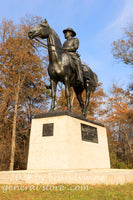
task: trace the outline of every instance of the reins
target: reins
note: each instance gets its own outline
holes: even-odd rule
[[[34,38],[35,40],[41,44],[47,49],[48,49],[48,45],[39,40],[40,39]],[[63,49],[56,45],[52,44],[49,45],[52,46],[57,46],[59,49],[59,51],[62,51]],[[30,42],[33,47],[38,51],[38,49]],[[48,50],[51,51],[58,51],[56,50]]]
[[[37,38],[33,38],[40,43],[46,48],[48,49],[48,45],[47,45],[38,39]]]

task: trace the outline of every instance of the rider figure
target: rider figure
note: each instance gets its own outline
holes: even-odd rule
[[[68,29],[63,30],[63,32],[65,36],[66,41],[64,42],[63,46],[63,50],[65,50],[70,55],[74,62],[74,63],[76,66],[77,80],[78,84],[82,84],[83,86],[83,78],[82,71],[80,67],[81,63],[79,55],[76,51],[77,50],[79,46],[79,42],[78,38],[74,38],[75,35],[76,37],[76,35],[75,31],[71,28],[66,28]]]

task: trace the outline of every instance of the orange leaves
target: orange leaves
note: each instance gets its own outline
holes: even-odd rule
[[[122,43],[125,43],[125,40],[121,40]]]
[[[126,122],[127,114],[128,114],[130,109],[132,108],[126,104],[122,102],[118,102],[114,105],[112,105],[112,111],[113,109],[112,116],[113,117],[110,117],[111,122],[112,121],[116,121],[120,120],[121,121]]]
[[[34,96],[33,99],[39,96],[39,91],[43,97],[44,96],[45,80],[46,75],[47,75],[45,66],[44,68],[43,65],[43,61],[41,57],[43,57],[40,55],[35,53],[35,51],[31,45],[28,38],[28,30],[32,28],[31,27],[28,19],[28,24],[24,24],[14,25],[12,21],[9,21],[4,19],[1,24],[0,27],[0,71],[1,69],[0,78],[0,82],[1,90],[0,90],[3,101],[4,101],[4,97],[5,93],[9,90],[9,95],[12,100],[12,106],[14,101],[14,97],[13,97],[16,93],[18,85],[20,88],[19,101],[23,102],[24,97],[27,98],[27,96]],[[36,87],[32,87],[33,84]],[[28,91],[30,95],[27,94]],[[43,59],[45,56],[44,54]]]
[[[23,158],[24,159],[20,161],[19,155],[16,161],[20,163],[21,161],[21,169],[24,162],[26,167],[26,152],[28,152],[28,148],[24,150],[22,146],[23,139],[24,135],[27,138],[23,140],[28,142],[28,138],[30,125],[33,114],[46,111],[48,95],[49,94],[45,88],[45,84],[47,77],[46,66],[43,67],[43,61],[42,57],[41,53],[36,53],[30,42],[28,38],[28,30],[31,29],[30,23],[26,24],[13,25],[13,21],[3,20],[2,24],[0,24],[0,106],[0,135],[2,135],[2,142],[5,136],[9,136],[11,137],[11,133],[19,138],[16,143],[16,156],[20,151]],[[7,145],[6,146],[10,156],[11,143],[11,139]],[[8,168],[9,162],[7,166],[5,159],[1,163],[5,163],[6,168]],[[43,58],[47,57],[44,53]],[[46,65],[47,59],[45,59],[45,63]],[[12,155],[15,154],[13,150]],[[14,140],[12,144],[14,144]],[[10,157],[8,160],[10,161]],[[1,159],[0,157],[0,163]]]
[[[110,121],[120,121],[124,123],[126,122],[127,116],[131,109],[130,100],[130,93],[127,91],[125,91],[121,88],[119,88],[115,85],[113,85],[111,92],[111,97],[109,97],[108,101],[110,113],[109,111],[109,114],[107,115],[107,119]]]
[[[118,88],[114,83],[111,90],[111,92],[112,94],[119,93],[123,94],[124,92],[125,91],[121,88]]]
[[[118,39],[118,40],[113,42],[113,46],[112,50],[113,56],[117,59],[118,59],[126,64],[128,64],[133,65],[133,30],[132,32],[133,28],[133,23],[131,24],[129,24],[131,25],[127,27],[125,31],[125,35],[124,39]]]
[[[96,115],[98,116],[100,112],[101,109],[100,108],[101,104],[104,102],[103,97],[105,97],[105,94],[102,87],[102,83],[99,83],[97,88],[95,92],[96,93],[91,93],[90,101],[87,112],[87,117],[88,119],[92,119],[92,120],[96,119]],[[71,100],[72,112],[76,114],[81,115],[81,109],[79,103],[75,94],[74,90],[72,88],[71,93]],[[58,109],[65,110],[66,110],[66,108],[67,102],[65,97],[65,93],[64,89],[62,90],[61,90],[58,96],[57,101],[57,105]],[[86,97],[86,91],[84,91],[82,95],[83,100],[85,103]]]

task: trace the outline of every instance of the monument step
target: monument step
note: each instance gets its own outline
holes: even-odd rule
[[[0,174],[0,184],[4,184],[13,185],[19,184],[23,185],[28,184],[41,184],[45,185],[64,184],[77,184],[90,185],[103,184],[108,185],[112,184],[114,185],[121,184],[133,183],[133,169],[94,169],[82,170],[84,169],[76,170],[72,169],[70,170],[29,170],[9,171],[1,171]]]

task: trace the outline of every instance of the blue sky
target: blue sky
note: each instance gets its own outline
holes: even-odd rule
[[[133,18],[133,0],[113,0],[109,1],[105,0],[25,0],[21,1],[15,0],[3,0],[0,4],[0,22],[4,18],[8,19],[12,19],[14,22],[19,23],[22,16],[23,18],[26,14],[30,14],[41,17],[46,18],[50,26],[56,31],[60,38],[63,44],[65,39],[62,30],[68,27],[71,27],[75,30],[80,41],[79,53],[81,56],[81,60],[90,65],[90,66],[97,74],[100,82],[103,82],[103,86],[106,91],[108,91],[112,85],[112,83],[116,83],[122,87],[126,87],[131,81],[132,68],[125,66],[122,62],[120,63],[112,57],[111,49],[111,45],[113,41],[123,37],[124,32],[124,28],[130,23]]]

